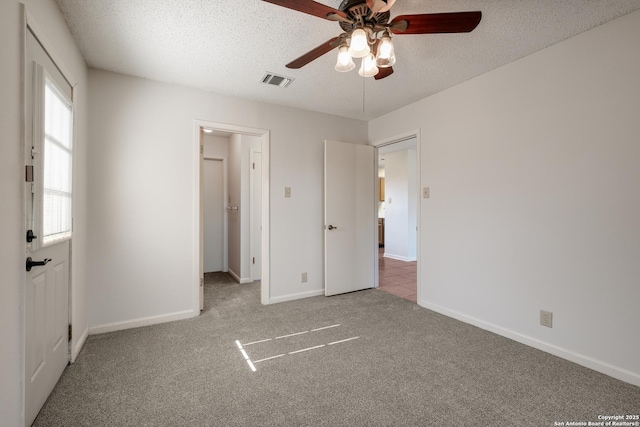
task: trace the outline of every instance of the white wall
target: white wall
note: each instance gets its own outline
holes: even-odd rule
[[[217,136],[213,135],[203,134],[203,144],[204,156],[208,158],[212,158],[226,160],[228,159],[229,147],[229,137],[225,137]]]
[[[405,261],[415,261],[416,255],[416,150],[401,150],[384,154],[385,158],[385,251],[384,256]]]
[[[637,330],[640,320],[640,221],[640,120],[640,57],[637,46],[640,35],[640,12],[635,12],[484,75],[369,122],[370,140],[377,141],[420,128],[422,185],[431,187],[431,199],[421,199],[421,251],[420,304],[500,333],[640,385],[640,342]],[[540,308],[554,312],[552,330],[538,325]]]
[[[24,218],[23,175],[24,162],[22,144],[22,114],[23,102],[21,92],[22,64],[22,18],[19,0],[3,0],[0,4],[0,107],[0,130],[2,137],[0,144],[0,231],[0,326],[0,411],[3,425],[15,426],[24,424],[23,392],[24,388],[23,334],[24,262]],[[86,203],[86,165],[85,160],[87,149],[87,70],[61,15],[53,1],[45,0],[26,0],[27,9],[54,50],[54,58],[77,83],[75,105],[74,130],[74,250],[72,262],[72,321],[74,325],[73,353],[74,357],[79,350],[83,333],[87,330],[86,307]]]
[[[271,302],[322,293],[323,287],[323,192],[323,143],[326,138],[355,143],[367,143],[367,122],[264,104],[97,70],[89,70],[89,82],[91,94],[90,119],[92,146],[88,163],[92,171],[90,203],[91,227],[90,294],[89,301],[90,323],[94,332],[132,326],[146,319],[154,321],[189,315],[193,307],[193,285],[187,279],[192,276],[194,259],[193,212],[193,119],[270,130]],[[292,187],[292,198],[284,199],[284,186]],[[309,282],[300,284],[300,274],[308,271]]]

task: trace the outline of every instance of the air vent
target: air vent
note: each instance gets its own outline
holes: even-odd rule
[[[281,76],[273,73],[267,72],[261,81],[266,84],[277,86],[285,88],[289,86],[294,79],[289,77]]]

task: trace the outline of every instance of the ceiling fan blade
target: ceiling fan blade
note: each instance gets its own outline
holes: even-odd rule
[[[290,9],[305,13],[325,19],[333,20],[339,20],[335,16],[341,17],[346,19],[346,13],[320,3],[310,0],[262,0],[264,1]],[[330,15],[334,15],[332,19],[328,18]]]
[[[409,15],[401,15],[394,18],[390,25],[391,31],[395,34],[422,34],[445,33],[457,33],[470,32],[476,28],[481,20],[482,14],[479,10],[471,12],[463,12]]]
[[[338,46],[340,37],[334,37],[321,45],[303,55],[287,64],[286,67],[293,69],[298,69],[304,66],[323,55],[327,53]]]
[[[393,68],[391,67],[387,67],[385,68],[379,68],[379,73],[374,76],[375,80],[379,80],[384,78],[387,77],[393,73]]]

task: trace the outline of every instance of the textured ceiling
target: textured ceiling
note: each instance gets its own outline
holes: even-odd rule
[[[380,81],[360,77],[355,70],[345,74],[334,71],[336,53],[332,51],[299,70],[286,69],[285,64],[340,33],[339,24],[257,0],[56,0],[89,66],[154,80],[185,85],[218,93],[365,120],[374,118],[474,77],[640,8],[640,0],[397,0],[390,15],[448,12],[481,10],[484,16],[476,30],[467,34],[399,35],[394,38],[397,60],[393,75]],[[260,83],[266,71],[296,78],[287,89]],[[337,8],[341,0],[320,0],[321,3]]]

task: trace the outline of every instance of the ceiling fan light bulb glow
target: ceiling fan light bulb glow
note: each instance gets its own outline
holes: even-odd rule
[[[335,70],[339,72],[346,72],[350,71],[355,68],[355,64],[351,56],[348,51],[348,46],[340,46],[338,53],[337,64],[336,62]]]
[[[361,28],[356,28],[358,29],[354,30],[351,36],[351,40],[349,50],[349,54],[354,58],[362,58],[366,56],[370,53],[370,48],[368,42],[368,37],[365,31]]]
[[[376,65],[376,61],[371,53],[362,59],[362,63],[359,71],[359,75],[365,77],[372,77],[378,74],[379,70]]]
[[[376,65],[383,68],[390,67],[394,65],[396,61],[395,52],[394,46],[389,36],[387,35],[381,37],[376,58]]]

